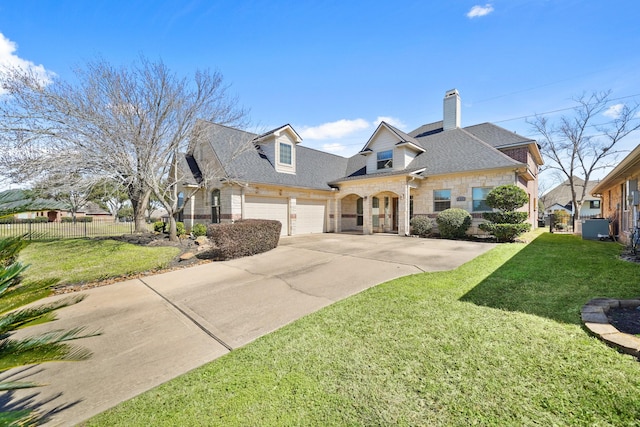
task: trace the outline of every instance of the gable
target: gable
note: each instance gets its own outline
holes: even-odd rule
[[[366,165],[366,174],[403,170],[410,164],[417,155],[424,151],[418,144],[416,140],[412,137],[382,121],[359,154],[367,156]]]

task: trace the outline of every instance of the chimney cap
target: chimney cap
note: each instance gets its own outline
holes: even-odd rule
[[[445,95],[445,99],[447,97],[456,96],[454,95],[459,95],[458,90],[454,88],[455,89],[453,89],[446,91]]]

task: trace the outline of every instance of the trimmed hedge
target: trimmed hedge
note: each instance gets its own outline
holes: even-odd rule
[[[87,216],[83,217],[76,217],[75,222],[78,223],[84,223],[93,222],[93,217]],[[61,220],[62,223],[70,223],[74,222],[73,218],[71,217],[62,217]]]
[[[249,256],[268,251],[277,247],[279,241],[282,224],[278,221],[272,220],[248,219],[229,224],[210,224],[207,230],[207,237],[213,242],[216,247],[208,254],[209,257],[226,260]]]
[[[462,238],[466,236],[466,232],[470,227],[472,223],[472,217],[466,210],[457,208],[450,208],[439,213],[436,219],[440,236],[444,238]]]
[[[416,216],[410,220],[410,224],[412,228],[412,234],[417,235],[421,237],[426,237],[431,235],[435,222],[432,218],[422,215],[420,216]]]
[[[44,217],[22,218],[16,218],[13,216],[9,216],[11,217],[6,217],[0,218],[0,224],[17,224],[40,223],[44,223],[48,222],[48,217]]]
[[[531,223],[518,223],[514,224],[504,223],[497,223],[489,222],[487,223],[480,224],[480,228],[485,231],[494,236],[498,242],[512,242],[520,235],[531,230]]]

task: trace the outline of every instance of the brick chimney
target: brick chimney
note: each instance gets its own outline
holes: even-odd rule
[[[457,89],[453,89],[446,92],[443,103],[443,130],[445,131],[461,127],[460,126],[461,121],[460,106],[460,97]]]

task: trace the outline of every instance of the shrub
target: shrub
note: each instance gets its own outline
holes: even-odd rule
[[[514,211],[526,204],[529,200],[527,193],[521,188],[512,184],[495,187],[487,196],[486,202],[488,206],[503,212]]]
[[[485,231],[494,236],[498,242],[512,242],[517,237],[523,233],[529,231],[531,227],[531,224],[527,223],[507,224],[509,223],[494,223],[490,222],[479,225],[483,231]]]
[[[62,223],[69,223],[73,222],[73,218],[71,217],[62,217],[61,220]]]
[[[465,236],[467,231],[472,223],[472,217],[467,211],[457,208],[451,208],[439,213],[436,220],[441,237],[446,238],[461,238]]]
[[[157,221],[153,223],[153,226],[154,232],[160,233],[164,233],[166,224],[162,221]]]
[[[206,236],[207,232],[207,227],[203,224],[198,223],[194,225],[191,231],[194,236],[197,237],[202,236]]]
[[[494,188],[487,196],[487,204],[491,207],[500,211],[483,213],[483,218],[489,221],[480,225],[479,228],[493,235],[498,242],[510,242],[514,241],[516,237],[525,232],[530,230],[531,224],[525,222],[528,218],[528,213],[515,211],[528,202],[528,195],[524,190],[514,185],[505,185]]]
[[[185,226],[183,222],[176,222],[176,234],[179,236],[183,236],[186,234],[186,230]]]
[[[207,235],[214,244],[216,248],[208,252],[207,256],[220,259],[233,259],[265,252],[277,247],[279,240],[282,225],[279,221],[271,220],[250,219],[228,224],[211,224],[207,230]]]
[[[426,216],[423,215],[412,218],[410,224],[412,228],[412,234],[417,235],[421,237],[426,237],[431,235],[434,225],[434,220]]]

